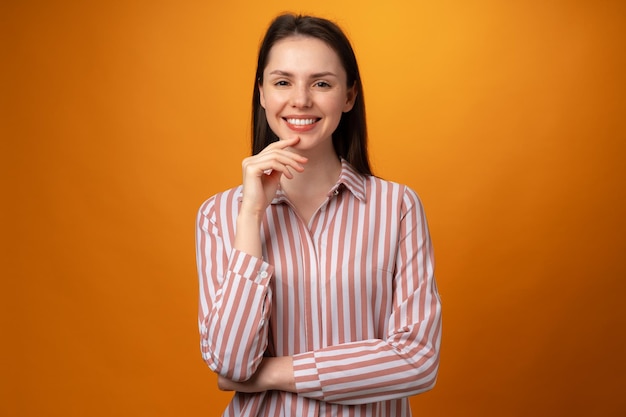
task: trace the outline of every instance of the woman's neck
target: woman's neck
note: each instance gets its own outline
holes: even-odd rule
[[[331,155],[327,155],[321,158],[317,158],[307,155],[309,159],[304,166],[304,172],[294,172],[293,179],[287,179],[284,175],[281,179],[281,188],[300,217],[308,224],[313,215],[328,197],[328,193],[333,186],[337,181],[341,172],[341,162],[333,150]]]
[[[302,196],[310,195],[314,198],[321,193],[325,195],[336,182],[340,176],[341,170],[341,162],[334,152],[331,156],[320,158],[309,157],[309,159],[304,166],[304,172],[294,172],[293,179],[288,179],[284,177],[281,180],[281,186],[288,195],[295,195]]]

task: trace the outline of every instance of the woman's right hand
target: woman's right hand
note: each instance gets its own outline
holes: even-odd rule
[[[273,199],[278,188],[280,179],[283,175],[289,179],[293,178],[292,170],[303,172],[307,158],[287,149],[299,142],[300,137],[287,140],[280,140],[269,145],[262,151],[256,155],[245,158],[242,163],[243,173],[243,197],[240,215],[251,216],[257,219],[262,219],[266,209]]]
[[[262,258],[262,247],[259,228],[267,208],[275,196],[281,177],[293,178],[292,169],[301,173],[304,169],[303,165],[308,159],[286,148],[299,143],[300,137],[292,139],[279,141],[271,144],[258,154],[247,158],[242,162],[243,172],[243,195],[242,204],[237,219],[237,226],[234,244],[234,248],[259,258]]]

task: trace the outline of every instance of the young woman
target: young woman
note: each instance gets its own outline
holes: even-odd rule
[[[433,388],[438,370],[441,329],[441,308],[433,273],[433,255],[424,212],[417,196],[410,188],[372,176],[367,156],[365,112],[361,81],[354,52],[342,31],[328,20],[307,16],[281,15],[271,24],[260,47],[253,97],[253,155],[243,160],[243,185],[211,197],[200,208],[197,225],[197,256],[200,284],[199,324],[203,359],[218,376],[219,389],[237,391],[224,414],[230,416],[410,416],[408,397]]]

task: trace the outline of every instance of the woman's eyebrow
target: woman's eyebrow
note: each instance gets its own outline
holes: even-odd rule
[[[269,73],[269,75],[276,75],[288,77],[292,76],[293,74],[290,73],[285,71],[279,70],[274,70]]]
[[[311,75],[311,78],[322,78],[331,76],[332,77],[336,77],[336,74],[332,72],[328,71],[325,72],[317,73]]]

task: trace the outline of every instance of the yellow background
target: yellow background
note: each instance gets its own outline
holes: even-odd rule
[[[626,74],[625,1],[407,1],[193,1],[6,1],[0,6],[2,246],[0,409],[1,416],[218,416],[230,397],[216,389],[216,379],[201,361],[197,332],[194,227],[196,210],[206,197],[240,182],[240,161],[249,151],[249,110],[257,45],[270,20],[281,11],[311,12],[337,21],[353,40],[364,78],[374,170],[380,176],[410,185],[420,194],[427,210],[436,252],[438,282],[445,309],[439,382],[433,391],[411,399],[416,416],[621,416],[626,413],[625,204]]]

